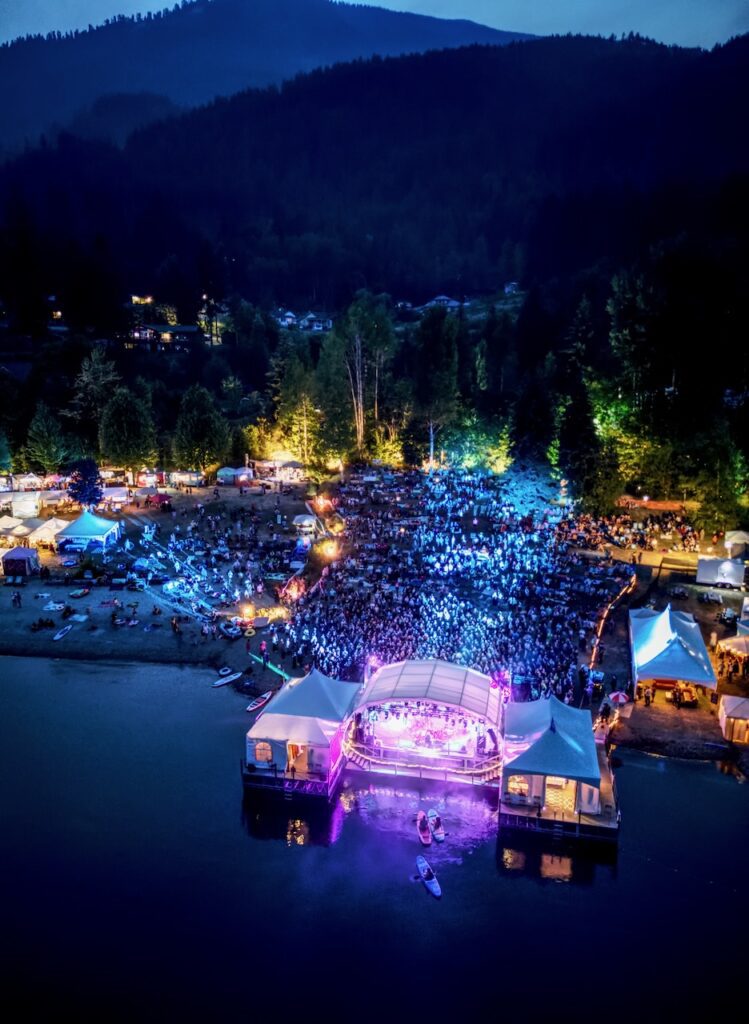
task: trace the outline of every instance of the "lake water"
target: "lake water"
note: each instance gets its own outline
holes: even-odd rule
[[[494,807],[470,793],[429,791],[350,779],[332,812],[311,813],[292,804],[243,804],[239,766],[249,719],[243,700],[228,688],[213,690],[209,670],[7,658],[0,660],[0,864],[4,950],[1,962],[5,1001],[22,997],[25,1011],[75,1011],[78,1019],[267,1019],[401,1021],[415,1016],[534,1020],[549,1010],[562,1019],[653,1019],[654,1013],[690,1012],[704,996],[713,1015],[742,997],[749,840],[749,786],[707,764],[677,762],[624,752],[617,776],[624,820],[616,857],[596,857],[497,841]],[[437,903],[414,878],[417,843],[413,818],[418,807],[438,806],[449,832],[445,845],[428,854],[444,888]]]

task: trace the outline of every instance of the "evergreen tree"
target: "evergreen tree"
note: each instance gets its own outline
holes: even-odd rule
[[[101,502],[103,493],[100,481],[99,470],[95,461],[91,459],[82,459],[71,464],[71,477],[68,487],[68,495],[82,506],[88,508],[94,507]]]
[[[112,464],[130,470],[134,475],[141,467],[154,461],[156,456],[156,439],[153,421],[148,405],[127,388],[119,387],[105,407],[101,419],[99,433],[100,448],[105,458]]]
[[[58,470],[67,459],[69,452],[69,447],[65,440],[59,422],[45,403],[40,402],[29,427],[26,445],[26,452],[28,460],[33,464],[43,469],[45,473],[52,473]]]
[[[229,445],[229,432],[227,423],[216,407],[211,394],[201,385],[195,384],[186,391],[182,398],[176,427],[174,446],[177,459],[181,467],[188,469],[200,469],[203,473],[208,466],[221,461],[226,453]]]

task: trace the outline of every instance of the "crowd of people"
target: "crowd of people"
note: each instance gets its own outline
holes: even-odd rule
[[[704,533],[691,524],[684,513],[661,512],[647,515],[641,520],[634,520],[629,513],[621,513],[599,518],[583,514],[560,523],[559,534],[576,546],[595,551],[605,551],[608,546],[637,552],[652,551],[699,552]],[[719,541],[716,535],[712,540],[714,545]]]
[[[387,484],[379,484],[368,502],[366,488],[356,481],[341,488],[339,508],[346,522],[348,556],[332,566],[314,589],[298,601],[293,618],[281,629],[280,650],[292,654],[292,668],[315,666],[330,677],[360,679],[368,664],[385,664],[407,659],[439,658],[471,667],[522,688],[528,697],[552,693],[569,702],[575,697],[575,687],[588,682],[577,668],[581,651],[587,649],[600,611],[621,587],[630,570],[618,562],[585,567],[571,550],[559,506],[518,510],[503,492],[502,478],[454,470],[426,475],[418,473],[393,474]]]

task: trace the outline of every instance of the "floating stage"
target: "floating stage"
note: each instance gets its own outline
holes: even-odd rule
[[[247,752],[241,766],[244,790],[274,792],[289,798],[296,796],[334,799],[343,774],[419,779],[437,784],[468,786],[496,793],[500,830],[608,840],[617,838],[620,818],[613,777],[604,748],[595,742],[590,713],[571,708],[553,697],[529,702],[509,702],[509,688],[500,689],[492,679],[466,667],[435,660],[401,662],[378,669],[363,685],[331,679],[314,670],[302,679],[289,680],[259,714],[247,734]]]

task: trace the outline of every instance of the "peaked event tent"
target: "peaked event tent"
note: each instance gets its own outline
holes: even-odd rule
[[[749,698],[734,696],[723,695],[720,702],[719,713],[719,720],[724,737],[730,741],[737,743],[749,743]]]
[[[45,521],[39,526],[29,535],[28,540],[30,544],[46,543],[50,543],[54,542],[58,534],[69,525],[69,521],[56,517]]]
[[[635,682],[650,680],[685,681],[716,689],[717,681],[699,626],[691,614],[673,610],[668,606],[661,612],[646,608],[632,610],[629,614],[630,637],[632,658],[632,675]]]
[[[109,538],[118,535],[120,528],[119,523],[97,516],[86,509],[76,520],[68,524],[57,536],[58,542],[73,540],[99,541],[104,545]]]
[[[37,552],[33,549],[21,547],[11,549],[11,550],[3,554],[1,558],[4,574],[7,576],[29,576],[35,571],[39,569],[39,560]]]
[[[315,749],[314,761],[322,768],[329,768],[331,744],[354,703],[360,685],[333,679],[314,669],[303,678],[290,680],[284,685],[247,733],[247,760],[249,764],[263,764],[274,763],[283,770],[287,762],[287,745],[292,744]],[[266,745],[261,756],[257,756],[257,746]],[[271,755],[266,757],[269,746]]]
[[[589,711],[571,708],[553,696],[529,702],[510,702],[505,706],[504,727],[505,755],[505,775],[537,775],[561,777],[596,787],[600,787],[601,775]]]

